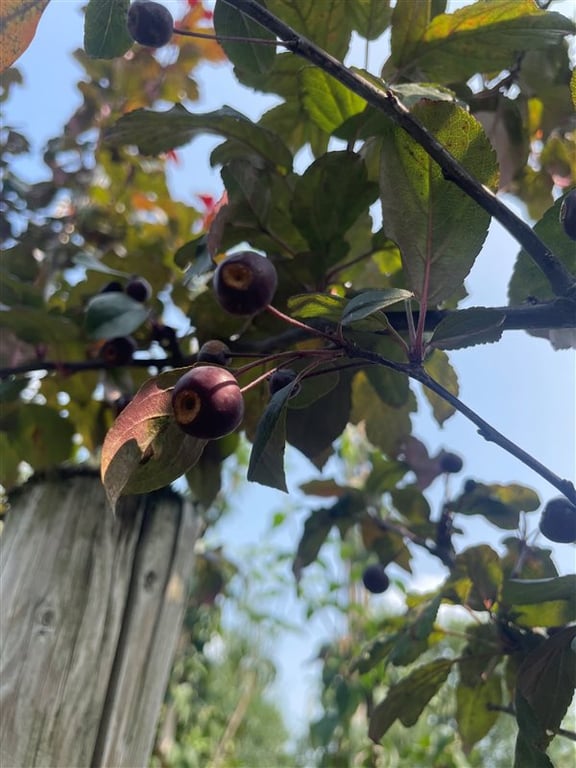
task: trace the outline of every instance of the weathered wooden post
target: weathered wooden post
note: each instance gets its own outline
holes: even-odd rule
[[[14,495],[0,540],[0,764],[5,768],[32,768],[37,766],[138,768],[147,765],[182,620],[198,528],[192,504],[170,491],[122,499],[115,518],[107,506],[104,492],[96,473],[68,473],[29,482]]]

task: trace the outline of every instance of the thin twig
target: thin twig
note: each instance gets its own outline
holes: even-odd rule
[[[516,717],[516,712],[514,708],[510,706],[503,706],[489,703],[485,705],[489,711],[493,711],[500,712],[511,715]],[[554,735],[559,735],[569,739],[576,742],[576,733],[572,731],[563,728],[559,728],[554,731]]]
[[[447,150],[410,112],[398,99],[391,90],[378,87],[358,73],[347,68],[338,60],[287,25],[255,0],[223,0],[228,4],[274,34],[285,43],[289,50],[310,62],[332,76],[350,90],[365,99],[370,105],[383,112],[413,138],[441,168],[446,179],[452,181],[504,226],[531,257],[547,278],[554,292],[559,296],[576,297],[576,279],[527,224],[497,198],[493,192],[483,185],[458,162]]]
[[[360,348],[355,345],[349,345],[349,356],[368,360],[407,375],[435,393],[458,411],[479,428],[479,434],[485,439],[498,445],[519,460],[546,480],[568,498],[572,503],[576,504],[576,489],[572,482],[561,478],[511,440],[507,438],[429,375],[419,364],[405,364],[396,362],[383,357],[374,352]]]

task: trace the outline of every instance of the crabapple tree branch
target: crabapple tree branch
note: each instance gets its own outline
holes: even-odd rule
[[[453,182],[498,221],[517,241],[526,251],[545,275],[556,295],[576,299],[576,279],[538,236],[531,227],[500,201],[494,193],[475,179],[451,154],[410,112],[398,99],[390,89],[380,88],[358,73],[349,69],[341,62],[291,28],[255,0],[223,0],[228,4],[277,36],[289,50],[315,65],[333,77],[353,92],[365,99],[370,105],[384,113],[412,137],[442,169],[445,178]]]

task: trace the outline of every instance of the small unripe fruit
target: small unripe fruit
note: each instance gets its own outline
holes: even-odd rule
[[[374,564],[366,567],[361,578],[366,589],[372,593],[377,594],[383,593],[388,589],[390,582],[383,566],[379,564]]]
[[[152,287],[148,281],[141,277],[133,277],[127,284],[125,288],[125,293],[134,300],[142,303],[146,302],[152,295]]]
[[[198,362],[207,363],[211,363],[216,365],[227,366],[230,360],[231,352],[229,348],[224,342],[217,340],[209,340],[202,345],[198,353],[197,358]]]
[[[182,430],[191,436],[207,440],[222,437],[234,431],[241,423],[244,411],[243,397],[237,381],[233,374],[221,366],[202,365],[191,369],[179,379],[174,387],[172,395],[172,404],[175,420]]]
[[[270,394],[271,396],[293,382],[297,375],[293,369],[285,368],[280,368],[272,373],[268,381]],[[298,384],[293,389],[289,397],[294,397],[300,390],[300,385]]]
[[[443,473],[459,473],[463,467],[463,461],[460,456],[450,452],[444,452],[440,458],[440,467]]]
[[[261,311],[270,304],[276,291],[278,280],[276,269],[271,261],[258,253],[250,251],[246,251],[231,255],[219,264],[214,275],[213,286],[218,300],[223,309],[232,314],[241,315],[252,315]]]
[[[567,236],[573,240],[576,240],[576,188],[568,192],[561,205],[559,218],[562,225]]]
[[[122,284],[118,281],[111,281],[103,286],[100,290],[100,293],[118,292],[122,292],[123,288]]]
[[[99,352],[99,356],[106,362],[111,365],[124,365],[131,361],[134,353],[136,349],[136,345],[134,341],[131,337],[117,337],[104,342]]]
[[[544,508],[539,524],[540,530],[545,537],[551,541],[562,543],[571,543],[576,542],[576,506],[563,497],[558,497],[549,501]]]
[[[171,41],[173,33],[173,18],[169,10],[159,3],[146,0],[136,0],[130,5],[127,16],[127,28],[130,35],[136,42],[144,46],[154,48],[162,47]]]

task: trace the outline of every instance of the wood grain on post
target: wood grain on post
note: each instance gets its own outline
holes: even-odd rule
[[[27,484],[14,496],[0,540],[0,765],[4,768],[84,768],[138,768],[148,764],[157,722],[182,622],[198,527],[192,504],[170,491],[123,499],[115,518],[107,506],[104,492],[98,477],[85,475],[53,478]]]

